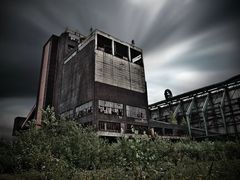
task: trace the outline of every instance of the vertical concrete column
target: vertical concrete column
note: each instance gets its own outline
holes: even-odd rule
[[[125,127],[125,123],[121,123],[121,134],[124,134],[126,128]]]
[[[130,46],[128,46],[128,57],[130,62],[132,62],[131,59],[131,55]]]
[[[108,123],[104,122],[104,130],[107,131],[107,124]]]
[[[97,50],[97,41],[98,41],[97,37],[97,33],[94,34],[95,42],[95,50]],[[81,44],[81,43],[80,42],[80,44]]]
[[[51,46],[51,42],[49,42],[45,45],[44,49],[43,60],[42,59],[41,75],[40,84],[38,98],[38,102],[36,112],[37,110],[36,121],[36,126],[37,128],[41,126],[42,118],[42,111],[45,107],[46,95],[46,90],[48,78],[49,64],[50,50]]]
[[[112,39],[112,55],[115,55],[115,50],[114,41]]]

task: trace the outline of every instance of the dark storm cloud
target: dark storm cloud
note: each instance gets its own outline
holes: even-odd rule
[[[155,51],[159,51],[159,61],[168,61],[168,59],[161,59],[161,52],[165,49],[173,49],[176,44],[182,44],[189,39],[197,37],[208,33],[215,28],[219,29],[224,28],[221,32],[215,31],[204,39],[192,43],[194,51],[179,54],[182,58],[174,58],[172,62],[165,64],[165,67],[186,66],[199,70],[206,70],[205,67],[210,71],[218,71],[225,67],[236,72],[237,70],[239,54],[236,48],[239,44],[239,38],[238,27],[240,26],[239,17],[239,2],[231,0],[214,0],[210,1],[184,0],[179,1],[171,0],[151,0],[147,1],[133,0],[126,0],[120,1],[106,0],[96,1],[90,0],[86,1],[82,0],[59,1],[55,0],[49,1],[45,0],[41,1],[34,0],[16,1],[3,1],[1,8],[1,27],[0,41],[2,69],[0,79],[5,86],[0,89],[0,97],[17,96],[31,96],[36,95],[40,65],[42,46],[51,34],[59,34],[67,27],[75,29],[79,29],[82,34],[89,34],[89,27],[98,28],[127,41],[135,40],[138,46],[142,47],[146,55],[146,63],[151,64],[152,59],[147,58]],[[217,44],[224,46],[225,42],[234,44],[231,53],[220,52],[206,54],[207,51]],[[192,57],[196,54],[201,51],[205,51],[205,54]],[[160,69],[162,65],[160,62],[158,65]],[[151,69],[146,69],[146,73],[150,70]]]
[[[67,27],[81,30],[81,33],[85,33],[88,34],[91,25],[97,26],[100,28],[105,29],[110,22],[111,18],[108,14],[113,14],[119,3],[112,3],[105,1],[100,2],[88,1],[38,1],[34,0],[32,1],[3,1],[1,8],[1,19],[0,23],[1,27],[0,39],[1,61],[0,82],[5,85],[0,88],[0,97],[19,96],[31,96],[36,95],[38,84],[38,80],[40,65],[42,47],[51,34],[59,34]],[[109,23],[105,24],[108,18]],[[106,6],[107,3],[111,6]],[[104,12],[107,13],[105,16]]]
[[[166,2],[163,10],[158,13],[158,17],[154,21],[153,25],[144,38],[143,44],[147,44],[147,50],[153,50],[156,46],[158,44],[165,46],[169,44],[173,44],[177,42],[185,39],[191,36],[203,33],[203,32],[220,25],[225,25],[225,22],[228,28],[228,33],[223,35],[226,36],[230,33],[233,33],[234,35],[239,37],[238,28],[236,27],[240,27],[239,14],[240,16],[240,3],[236,1],[232,0],[213,0],[209,1],[205,0],[201,1],[193,0],[183,1],[170,1],[172,0]],[[233,23],[229,27],[227,24],[233,21]]]
[[[2,85],[0,89],[0,97],[23,96],[31,96],[35,94],[37,87],[37,81],[39,73],[39,69],[41,56],[41,47],[43,43],[43,39],[47,37],[47,33],[44,37],[44,33],[24,19],[20,17],[20,11],[17,5],[9,2],[4,5],[6,7],[2,6],[1,13],[1,20],[0,24],[2,28],[1,29],[0,37],[1,61],[0,81]]]

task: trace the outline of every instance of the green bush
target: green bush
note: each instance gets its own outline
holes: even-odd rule
[[[153,140],[146,137],[129,139],[123,138],[119,138],[116,143],[111,144],[98,137],[92,128],[84,128],[72,120],[56,118],[53,109],[48,108],[43,112],[42,125],[41,129],[36,129],[34,123],[30,124],[29,129],[20,133],[16,140],[12,142],[1,142],[0,151],[0,173],[5,174],[4,177],[14,177],[17,179],[238,179],[240,172],[240,144],[237,142],[212,142],[208,141],[198,142],[187,140],[177,142],[173,142],[159,138]]]

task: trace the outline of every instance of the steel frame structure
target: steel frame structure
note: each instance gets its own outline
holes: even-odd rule
[[[163,122],[174,123],[182,126],[186,128],[189,136],[192,137],[206,137],[218,135],[231,135],[238,136],[240,132],[240,74],[225,81],[182,94],[173,97],[166,100],[162,101],[149,105],[150,117],[150,123],[155,121],[159,122]]]

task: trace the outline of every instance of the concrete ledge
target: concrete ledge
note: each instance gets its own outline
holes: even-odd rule
[[[125,138],[132,137],[141,137],[139,138],[146,136],[144,137],[148,137],[148,135],[134,134],[126,133],[126,134],[114,132],[100,131],[97,132],[98,136],[113,137],[127,137]],[[187,139],[190,137],[182,136],[158,136],[158,138],[163,139]]]

